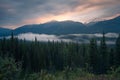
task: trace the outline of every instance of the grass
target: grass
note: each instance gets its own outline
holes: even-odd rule
[[[26,80],[120,80],[120,75],[118,73],[114,74],[114,73],[101,75],[97,75],[90,73],[87,72],[82,70],[83,69],[76,69],[78,70],[73,71],[75,70],[71,70],[67,71],[68,70],[60,71],[58,73],[58,71],[55,73],[47,73],[46,71],[42,70],[41,73],[38,73],[30,74],[25,78],[23,79]]]

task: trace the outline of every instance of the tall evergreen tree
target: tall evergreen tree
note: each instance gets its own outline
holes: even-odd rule
[[[109,59],[109,67],[114,67],[115,63],[115,50],[112,48],[111,47],[109,54],[110,52]]]
[[[108,54],[106,42],[105,37],[105,33],[103,33],[103,36],[100,43],[100,54],[101,60],[100,58],[101,62],[100,61],[101,65],[101,73],[106,73],[109,65],[109,60],[108,62],[109,55]]]
[[[116,57],[115,63],[116,61],[116,66],[120,66],[120,33],[119,36],[116,41],[116,54],[115,59]]]
[[[94,73],[99,73],[99,57],[98,52],[97,43],[95,39],[91,39],[90,43],[89,54],[90,58],[89,56],[89,60],[90,64],[89,62],[91,69],[91,71]]]

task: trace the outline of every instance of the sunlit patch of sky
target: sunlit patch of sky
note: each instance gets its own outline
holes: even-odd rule
[[[116,16],[116,15],[120,15],[120,1],[118,0],[0,0],[0,27],[12,28],[16,28],[26,24],[37,24],[44,23],[48,21],[55,20],[61,21],[66,20],[70,20],[82,22],[84,23],[94,21],[98,21],[100,20],[112,18]]]

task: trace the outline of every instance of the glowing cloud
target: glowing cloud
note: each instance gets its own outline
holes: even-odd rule
[[[120,14],[120,1],[118,0],[67,0],[69,1],[65,0],[18,0],[0,0],[0,27],[15,28],[19,27],[19,26],[27,24],[36,24],[42,23],[53,20],[63,21],[64,20],[70,20],[82,22],[84,23],[85,22],[96,21],[110,18]]]

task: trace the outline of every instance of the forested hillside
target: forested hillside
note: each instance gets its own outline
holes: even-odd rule
[[[103,35],[103,36],[99,45],[97,44],[96,39],[91,39],[89,44],[86,44],[82,43],[82,44],[70,42],[48,42],[38,42],[36,37],[34,42],[30,42],[25,40],[19,40],[16,38],[14,38],[13,34],[12,34],[10,39],[8,39],[4,38],[0,40],[0,80],[59,80],[56,78],[60,78],[58,77],[63,76],[61,80],[88,80],[87,77],[89,78],[89,77],[94,75],[113,74],[118,74],[111,77],[114,78],[112,77],[116,78],[111,80],[117,80],[117,78],[120,77],[116,75],[120,74],[120,67],[119,69],[120,63],[120,36],[118,37],[116,41],[116,45],[113,47],[106,45],[106,42],[104,34]],[[69,79],[70,75],[74,76],[73,75],[78,77],[78,79],[74,78],[75,79]],[[82,79],[81,78],[83,74],[86,75],[88,76]],[[105,80],[110,80],[109,77],[104,76]],[[48,79],[44,79],[46,75],[47,77],[48,75]],[[36,77],[35,78],[35,79],[32,78]],[[94,79],[96,80],[98,78]],[[40,72],[40,76],[39,74]],[[81,77],[80,75],[81,73]]]

